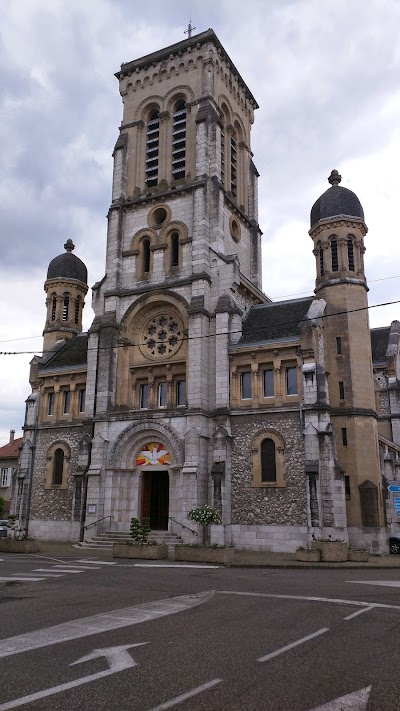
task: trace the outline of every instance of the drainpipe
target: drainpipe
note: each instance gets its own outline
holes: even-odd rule
[[[25,523],[26,534],[28,535],[29,524],[30,516],[31,502],[33,482],[33,477],[34,463],[36,451],[37,432],[38,426],[38,419],[40,403],[41,392],[40,391],[40,383],[38,386],[38,392],[35,404],[35,408],[34,425],[32,447],[32,452],[30,460],[28,487],[27,504]]]
[[[83,491],[81,507],[80,520],[80,527],[79,540],[81,543],[84,539],[85,525],[86,516],[87,500],[88,482],[88,478],[87,474],[91,464],[92,441],[94,434],[94,422],[92,425],[92,438],[90,444],[88,456],[88,461],[83,473],[82,478],[82,483]]]

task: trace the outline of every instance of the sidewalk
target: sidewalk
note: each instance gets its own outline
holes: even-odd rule
[[[239,549],[235,549],[233,562],[228,567],[249,568],[301,568],[324,569],[396,569],[400,569],[400,555],[370,556],[369,561],[364,563],[359,563],[350,561],[338,563],[327,563],[323,562],[315,563],[302,562],[296,561],[296,553],[276,553],[265,551],[255,551]],[[109,561],[113,560],[111,550],[103,549],[87,549],[74,547],[72,543],[50,542],[40,542],[40,552],[34,555],[58,558],[96,558]],[[169,564],[165,559],[164,563]],[[140,562],[145,562],[142,558]]]

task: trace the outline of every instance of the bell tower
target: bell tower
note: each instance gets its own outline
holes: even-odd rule
[[[375,532],[380,529],[383,537],[384,515],[382,503],[381,478],[378,450],[377,418],[374,391],[366,277],[364,269],[364,238],[367,232],[362,205],[355,193],[340,185],[341,175],[334,169],[328,179],[331,186],[314,204],[311,211],[311,228],[309,233],[313,241],[317,275],[315,294],[326,302],[323,324],[325,359],[325,366],[328,376],[329,398],[332,422],[334,427],[339,463],[344,472],[346,489],[347,515],[350,542],[356,544],[370,537],[370,546],[374,546],[379,539]]]
[[[85,265],[79,258],[72,254],[74,247],[72,240],[68,239],[64,246],[66,252],[56,257],[50,262],[44,287],[46,294],[46,321],[43,333],[43,351],[48,351],[58,340],[70,338],[82,331],[82,315],[84,304],[84,298],[88,290],[87,279],[87,270]]]

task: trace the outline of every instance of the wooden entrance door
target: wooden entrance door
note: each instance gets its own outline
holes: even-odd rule
[[[150,519],[150,526],[152,530],[168,530],[169,498],[169,476],[168,471],[144,471],[142,474],[142,519],[146,518]]]

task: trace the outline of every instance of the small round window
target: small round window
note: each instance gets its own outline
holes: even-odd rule
[[[148,223],[150,227],[157,228],[163,226],[170,218],[171,214],[169,206],[159,205],[151,210],[148,216]]]
[[[233,239],[237,242],[240,240],[241,234],[241,229],[240,224],[236,218],[232,217],[230,219],[230,232]]]

